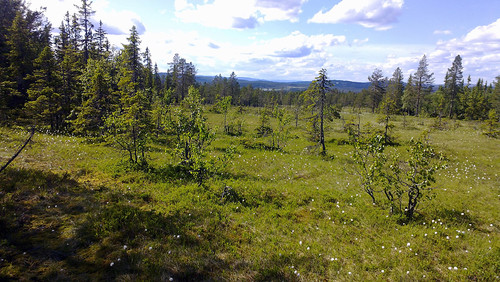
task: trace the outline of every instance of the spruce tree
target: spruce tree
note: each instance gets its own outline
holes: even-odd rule
[[[371,76],[368,77],[368,79],[371,83],[370,88],[371,107],[372,111],[372,114],[378,107],[384,96],[386,91],[386,80],[383,76],[382,72],[380,69],[376,68],[373,72]]]
[[[143,89],[140,84],[142,80],[141,73],[143,66],[140,60],[140,52],[139,45],[140,41],[135,25],[131,30],[131,34],[120,56],[121,64],[119,71],[119,80],[118,84],[119,98],[119,106],[111,115],[107,117],[105,124],[108,130],[106,139],[116,144],[122,149],[128,152],[129,159],[133,164],[140,165],[146,164],[146,153],[151,129],[150,108],[151,106]]]
[[[392,100],[395,107],[393,111],[391,110],[392,114],[394,114],[401,110],[402,106],[402,98],[404,93],[403,74],[400,68],[398,67],[397,67],[388,83],[386,95],[384,97],[383,101]]]
[[[432,90],[432,85],[434,81],[433,73],[429,73],[427,59],[425,54],[420,61],[419,66],[416,72],[413,77],[415,88],[415,115],[418,116],[421,114],[421,109],[425,98]]]
[[[413,114],[416,113],[416,91],[414,82],[413,75],[410,75],[407,82],[406,86],[403,92],[402,103],[402,109],[409,114]]]
[[[83,63],[86,64],[90,56],[90,53],[93,41],[93,25],[91,19],[92,15],[96,13],[91,8],[92,1],[86,0],[81,0],[81,6],[74,5],[78,8],[79,22],[80,26],[83,32],[83,38],[81,39],[81,43],[83,51]]]
[[[319,144],[321,147],[321,154],[326,156],[326,150],[324,132],[324,124],[325,114],[327,107],[327,103],[326,94],[332,89],[333,83],[327,78],[327,69],[322,69],[318,72],[318,76],[310,84],[308,89],[303,94],[304,99],[308,105],[307,107],[311,112],[312,114],[310,118],[311,124],[314,132],[317,127],[318,130]]]
[[[29,97],[30,101],[26,105],[26,110],[27,116],[31,119],[33,123],[41,125],[50,125],[50,130],[56,130],[61,129],[64,123],[64,119],[62,113],[62,102],[61,95],[58,90],[60,83],[60,79],[54,55],[50,47],[47,46],[40,55],[34,62],[34,74],[29,76],[30,80],[34,81],[28,90]]]
[[[111,66],[110,66],[109,62],[103,59],[97,60],[89,59],[85,70],[80,77],[80,81],[83,87],[83,92],[82,96],[83,100],[82,106],[79,108],[77,118],[72,122],[75,133],[80,134],[91,134],[89,135],[103,134],[104,124],[106,118],[111,114],[114,107],[117,103],[112,88],[112,79],[110,73]]]
[[[464,85],[463,76],[462,70],[463,70],[462,64],[462,60],[460,56],[461,55],[457,55],[454,60],[452,66],[448,70],[446,74],[444,84],[446,96],[449,104],[448,115],[450,118],[457,114],[457,101],[460,94],[463,90]]]

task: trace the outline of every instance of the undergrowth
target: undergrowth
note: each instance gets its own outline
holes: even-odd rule
[[[241,136],[219,135],[208,150],[210,155],[217,156],[229,145],[236,146],[232,159],[225,169],[200,186],[177,166],[178,162],[167,143],[153,144],[147,166],[139,168],[128,166],[122,153],[104,144],[75,137],[37,133],[28,147],[0,176],[0,280],[181,280],[200,281],[209,280],[256,281],[289,280],[306,281],[329,280],[468,280],[491,281],[499,279],[500,267],[499,200],[500,142],[485,136],[470,123],[462,122],[460,127],[431,132],[429,142],[448,157],[448,167],[436,173],[435,198],[418,205],[413,221],[406,221],[382,205],[374,204],[361,187],[358,178],[352,174],[352,148],[339,120],[330,123],[326,138],[329,158],[325,158],[305,149],[314,145],[308,141],[303,124],[289,127],[291,139],[279,150],[269,150],[267,140],[254,137],[259,117],[252,108],[244,112],[245,124]],[[404,154],[409,140],[432,126],[432,119],[406,117],[403,128],[401,117],[395,117],[395,130],[400,144],[387,149]],[[0,128],[0,162],[4,163],[27,136],[22,129]],[[222,128],[223,115],[212,113],[207,116],[212,126]],[[362,114],[361,125],[376,118],[370,114]],[[350,112],[341,112],[347,118]]]

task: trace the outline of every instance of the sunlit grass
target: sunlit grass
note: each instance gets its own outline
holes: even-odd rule
[[[136,171],[127,166],[123,152],[102,144],[92,144],[81,138],[37,133],[31,145],[0,176],[0,201],[2,205],[0,220],[0,279],[129,280],[304,280],[496,280],[500,271],[499,201],[500,141],[483,136],[476,122],[448,121],[447,130],[430,132],[430,142],[448,157],[448,167],[437,175],[435,198],[419,204],[415,221],[405,222],[383,205],[372,205],[369,196],[364,194],[352,172],[351,147],[336,141],[348,138],[342,130],[343,120],[335,120],[328,124],[327,139],[328,159],[307,150],[314,143],[307,141],[304,119],[295,127],[294,121],[290,123],[290,139],[282,150],[269,151],[245,147],[241,140],[265,143],[269,140],[256,138],[255,132],[259,119],[258,109],[248,109],[244,114],[244,134],[238,137],[223,135],[223,115],[207,113],[211,125],[219,134],[212,146],[213,154],[230,145],[236,145],[235,156],[224,173],[199,186],[175,171],[177,161],[166,147],[157,144],[149,154],[150,170]],[[399,116],[394,119],[399,144],[388,151],[404,153],[408,141],[433,125],[432,119]],[[27,136],[25,131],[0,128],[0,162],[5,162]],[[367,121],[377,127],[376,115],[364,113],[360,116],[362,127]],[[346,108],[342,117],[357,119],[357,115]],[[231,194],[221,196],[226,186],[231,187]]]

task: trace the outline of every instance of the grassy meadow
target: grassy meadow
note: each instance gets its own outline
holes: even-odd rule
[[[430,143],[447,157],[447,168],[438,172],[433,199],[421,202],[414,221],[406,222],[383,205],[374,205],[353,173],[352,146],[344,143],[348,135],[342,131],[343,120],[328,122],[326,134],[328,157],[323,157],[308,149],[314,144],[307,140],[305,121],[291,121],[289,139],[283,150],[264,150],[256,146],[269,139],[254,137],[259,121],[259,108],[247,108],[243,114],[244,134],[236,137],[223,134],[223,114],[207,113],[211,125],[217,128],[217,138],[210,147],[213,154],[219,154],[230,145],[237,147],[234,157],[224,172],[200,186],[177,170],[168,141],[150,146],[148,169],[134,170],[127,165],[125,153],[107,145],[77,137],[37,133],[28,147],[0,176],[0,280],[101,280],[200,281],[211,280],[250,281],[397,280],[492,281],[500,279],[500,140],[483,136],[480,122],[445,120],[445,130],[433,130],[430,135]],[[410,138],[417,137],[434,123],[434,119],[396,116],[394,133],[400,145],[387,149],[404,153]],[[25,129],[0,127],[0,164],[4,164],[28,136]],[[368,122],[380,128],[376,115],[366,112],[361,115],[361,124]],[[358,119],[356,115],[345,108],[342,117]]]

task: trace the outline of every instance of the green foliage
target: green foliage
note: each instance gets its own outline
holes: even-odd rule
[[[191,86],[186,97],[182,102],[180,107],[176,111],[171,121],[170,128],[176,139],[175,155],[181,160],[180,166],[187,170],[199,185],[225,168],[233,153],[233,149],[227,149],[222,157],[214,157],[208,155],[207,147],[212,143],[215,138],[215,132],[211,130],[203,113],[202,100],[198,91],[195,87]]]
[[[291,117],[285,108],[280,108],[277,106],[275,106],[273,113],[277,121],[276,130],[273,130],[272,135],[272,147],[278,149],[283,149],[286,143],[289,138],[289,131],[287,127],[291,121]]]
[[[122,150],[128,152],[129,161],[138,165],[144,165],[147,161],[147,157],[146,153],[148,149],[148,143],[151,137],[151,122],[147,108],[147,100],[144,91],[138,91],[130,93],[123,93],[121,98],[122,108],[117,110],[107,117],[105,121],[105,126],[107,130],[105,137],[106,141],[116,145]]]
[[[384,127],[383,134],[383,138],[386,145],[390,145],[396,143],[395,137],[393,136],[392,132],[395,126],[391,121],[393,114],[395,114],[397,110],[396,104],[396,100],[387,97],[386,99],[381,102],[380,107],[380,111],[383,115],[378,118],[378,122],[382,122]]]
[[[104,123],[107,117],[113,112],[113,107],[118,103],[112,89],[112,82],[110,72],[110,67],[108,62],[104,60],[98,60],[88,59],[87,67],[80,77],[81,84],[83,85],[83,94],[82,92],[83,101],[76,118],[72,123],[74,129],[74,133],[79,134],[87,134],[91,135],[102,134],[104,127]]]
[[[387,188],[388,184],[387,179],[385,176],[385,168],[387,160],[387,157],[384,153],[385,147],[384,138],[380,135],[372,135],[365,137],[356,135],[352,129],[349,129],[349,136],[354,149],[352,157],[356,165],[355,171],[359,178],[363,189],[371,198],[373,203],[376,203],[375,193],[378,192],[379,187],[382,186],[387,197],[391,200],[390,193]]]
[[[218,113],[222,113],[224,116],[224,132],[227,134],[229,134],[229,130],[227,122],[227,116],[230,109],[232,97],[230,96],[226,96],[224,97],[220,97],[214,106],[217,110]]]
[[[436,182],[435,175],[437,171],[445,168],[446,166],[444,162],[445,158],[442,154],[436,152],[430,145],[427,140],[427,133],[425,133],[417,140],[411,139],[408,150],[409,156],[403,161],[394,159],[390,166],[391,172],[389,175],[389,182],[398,197],[396,202],[400,203],[406,199],[407,204],[404,210],[406,216],[409,220],[413,219],[415,209],[422,200],[431,198],[433,189],[431,185]],[[405,198],[401,197],[405,194]]]
[[[51,130],[57,130],[62,128],[64,123],[64,117],[62,114],[63,101],[62,96],[58,89],[60,82],[60,77],[56,66],[56,62],[52,51],[50,47],[46,47],[35,61],[34,64],[35,69],[33,75],[29,78],[34,81],[28,90],[29,98],[30,101],[26,104],[26,110],[28,115],[34,117],[34,122],[41,125],[50,125]]]
[[[488,114],[488,118],[484,123],[485,127],[485,131],[482,133],[490,137],[496,138],[500,136],[499,122],[499,118],[495,110],[493,109],[491,110],[490,110]]]
[[[322,148],[321,154],[326,155],[326,149],[324,135],[325,114],[328,107],[326,96],[327,92],[329,92],[333,86],[333,83],[328,79],[326,69],[322,69],[318,72],[318,76],[313,80],[306,91],[302,95],[306,107],[308,111],[311,111],[311,116],[308,118],[309,122],[309,132],[312,140],[317,142]]]
[[[354,151],[352,157],[356,165],[355,170],[361,181],[361,185],[363,189],[372,199],[373,203],[376,203],[375,192],[383,192],[391,207],[392,212],[396,210],[403,213],[402,202],[407,202],[403,212],[408,220],[413,220],[415,209],[422,200],[430,198],[432,189],[430,186],[435,182],[435,175],[436,171],[445,168],[444,157],[435,151],[427,142],[427,134],[423,134],[422,137],[417,140],[412,139],[409,145],[407,158],[402,159],[397,155],[387,155],[385,152],[385,144],[383,136],[379,135],[357,136],[350,133]]]
[[[394,202],[395,216],[388,216],[389,203],[381,186],[375,188],[376,205],[361,191],[357,176],[342,169],[353,164],[351,146],[337,146],[329,142],[329,151],[337,156],[332,161],[302,151],[309,143],[301,128],[289,127],[291,138],[287,143],[286,152],[239,147],[231,161],[231,165],[198,186],[193,177],[168,154],[169,144],[154,144],[148,154],[148,169],[135,170],[123,165],[119,150],[109,146],[87,142],[83,138],[40,133],[34,136],[34,141],[0,176],[0,259],[0,277],[4,280],[148,280],[260,280],[396,280],[400,279],[461,280],[473,279],[489,281],[496,280],[499,248],[499,205],[495,200],[498,178],[494,175],[499,171],[498,140],[477,134],[477,122],[463,121],[455,131],[436,131],[431,135],[434,145],[449,156],[448,168],[434,172],[436,183],[430,186],[441,189],[425,190],[411,222],[398,214],[399,202]],[[392,165],[395,155],[400,162],[409,159],[409,140],[433,121],[428,118],[406,117],[407,127],[400,126],[403,117],[395,116],[393,121],[402,146],[385,148],[386,166]],[[0,128],[0,162],[4,162],[26,138],[26,131],[12,128]],[[250,134],[238,138],[220,133],[206,150],[207,156],[222,157],[226,144],[252,139]],[[362,128],[363,138],[381,128],[374,114],[362,112],[354,123],[373,122],[374,129]],[[256,109],[246,108],[243,117],[251,130],[259,125]],[[327,130],[327,140],[347,139],[347,134],[338,130]],[[223,115],[206,113],[207,123],[211,125],[221,124]],[[334,119],[330,128],[341,128],[343,122]],[[436,197],[433,201],[424,201],[427,195]],[[403,198],[401,208],[404,212],[407,199]],[[409,168],[409,164],[399,163],[402,168]],[[271,117],[273,127],[278,122]]]
[[[240,136],[243,134],[244,122],[243,107],[239,106],[235,112],[231,115],[230,120],[227,125],[226,127],[227,131],[227,134],[231,136]]]
[[[272,114],[272,110],[270,108],[266,107],[260,110],[260,116],[259,125],[256,129],[257,137],[266,137],[272,134],[273,130],[270,124],[270,119]]]

